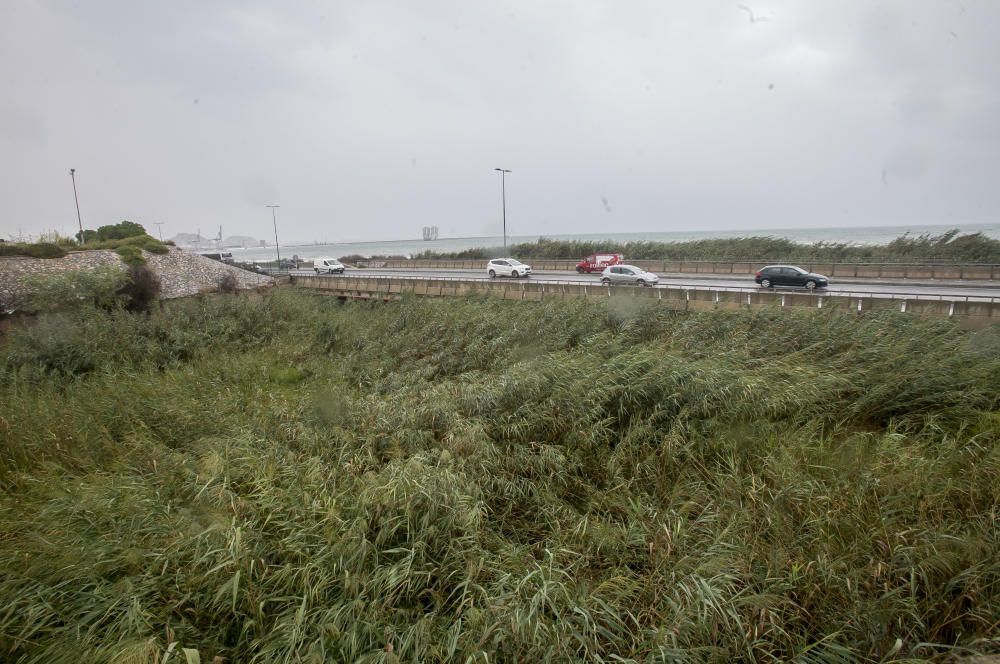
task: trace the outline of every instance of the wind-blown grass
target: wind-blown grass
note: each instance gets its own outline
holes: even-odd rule
[[[789,311],[680,313],[656,309],[622,310],[584,302],[507,303],[490,300],[408,300],[394,305],[347,304],[291,291],[267,296],[228,296],[176,302],[148,315],[86,311],[54,315],[9,336],[0,357],[0,659],[28,662],[151,662],[182,661],[182,647],[233,661],[441,661],[898,661],[1000,651],[1000,546],[998,539],[1000,336],[995,330],[963,335],[951,325],[888,313],[863,317]]]
[[[864,245],[830,242],[800,243],[784,238],[768,236],[737,237],[673,242],[600,240],[596,241],[571,241],[542,238],[534,242],[513,244],[508,247],[482,247],[453,252],[422,252],[413,258],[474,259],[487,259],[499,256],[514,256],[524,259],[579,259],[584,256],[605,252],[623,253],[626,259],[756,261],[901,262],[948,261],[962,263],[1000,263],[1000,240],[979,233],[961,234],[957,229],[938,235],[903,235],[883,245]]]

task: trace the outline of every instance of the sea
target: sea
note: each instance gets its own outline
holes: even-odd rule
[[[620,242],[639,241],[673,242],[758,236],[782,238],[805,244],[825,243],[843,243],[861,245],[884,244],[903,235],[938,235],[957,228],[962,234],[979,233],[1000,240],[1000,222],[993,224],[962,224],[918,226],[894,226],[763,229],[626,233],[571,234],[557,235],[520,235],[507,237],[508,244],[534,242],[543,237],[558,240],[598,241],[605,240]],[[325,257],[389,255],[410,256],[426,251],[451,252],[474,248],[502,248],[503,236],[476,237],[445,238],[434,240],[410,239],[361,242],[327,243],[301,243],[281,245],[279,249],[283,258],[297,258],[304,261]],[[271,245],[266,247],[229,248],[237,261],[266,261],[275,259],[275,247]]]

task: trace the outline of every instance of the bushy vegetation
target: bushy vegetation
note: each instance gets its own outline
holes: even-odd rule
[[[506,248],[479,248],[447,253],[423,252],[413,258],[488,259],[503,255],[526,258],[576,259],[599,252],[623,253],[627,259],[676,260],[733,260],[864,262],[949,261],[968,263],[1000,263],[1000,241],[978,233],[960,235],[956,229],[940,235],[904,235],[884,245],[857,245],[845,243],[828,243],[802,244],[783,238],[757,236],[677,242],[566,241],[542,238],[533,243],[514,244]]]
[[[169,250],[167,246],[151,236],[146,235],[142,235],[119,240],[114,240],[100,241],[88,244],[84,248],[88,250],[105,249],[119,250],[126,247],[142,249],[155,254],[166,254]]]
[[[233,294],[237,292],[238,288],[238,282],[234,274],[230,272],[228,272],[218,279],[217,284],[219,292]]]
[[[170,303],[146,316],[86,307],[50,315],[10,335],[0,354],[0,658],[22,662],[154,662],[179,660],[183,648],[231,662],[910,661],[1000,651],[1000,541],[996,525],[1000,506],[1000,332],[960,333],[951,325],[888,313],[860,318],[823,311],[710,312],[695,314],[576,301],[410,300],[388,305],[345,304],[292,291],[265,296],[215,296]]]
[[[91,269],[71,271],[50,275],[34,275],[25,278],[25,289],[29,293],[28,302],[22,304],[22,308],[42,312],[67,311],[96,308],[103,311],[109,311],[120,308],[134,312],[146,311],[158,300],[161,288],[160,280],[155,273],[143,264],[130,266],[125,272],[113,265],[106,265]]]
[[[352,254],[337,258],[343,263],[347,265],[353,265],[361,261],[397,260],[406,260],[408,257],[401,255],[381,255],[363,256],[359,254]]]
[[[157,274],[143,263],[130,266],[127,271],[125,283],[118,289],[117,294],[126,310],[132,312],[148,312],[159,299],[161,291],[161,282]]]
[[[89,233],[85,244],[79,245],[73,240],[53,233],[43,241],[32,243],[0,243],[0,256],[22,256],[38,258],[60,258],[66,255],[67,250],[115,250],[131,264],[138,264],[136,250],[141,249],[156,254],[166,254],[169,250],[168,246],[144,232],[116,237],[133,231],[128,229],[124,231],[108,231],[103,238],[97,231],[87,230],[85,234]],[[142,227],[131,222],[121,222],[133,226]],[[116,228],[121,225],[100,228]]]
[[[76,239],[84,243],[99,242],[125,239],[147,235],[146,229],[140,224],[128,220],[124,220],[116,224],[106,225],[99,227],[96,231],[91,229],[85,229],[81,232],[76,233]]]
[[[129,276],[116,266],[105,265],[90,269],[86,269],[50,274],[29,275],[24,278],[25,289],[29,294],[29,308],[39,311],[45,311],[81,307],[113,308],[118,302],[118,294]]]
[[[115,251],[127,265],[134,266],[145,265],[145,259],[141,251],[138,247],[130,245],[123,245],[115,249]]]
[[[66,255],[66,251],[58,244],[46,242],[39,242],[35,243],[0,243],[0,256],[21,256],[37,258],[59,258]]]

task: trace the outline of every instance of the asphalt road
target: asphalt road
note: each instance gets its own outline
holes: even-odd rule
[[[909,284],[873,279],[838,283],[832,280],[830,285],[824,292],[833,295],[869,294],[886,297],[912,297],[953,300],[986,301],[1000,298],[1000,287],[994,281],[984,285],[976,285],[970,281],[958,282],[952,281],[930,284],[925,282]],[[441,278],[471,280],[489,280],[484,270],[415,269],[388,269],[384,268],[358,269],[349,268],[344,276],[369,277],[406,277],[432,279]],[[751,277],[738,277],[722,276],[714,278],[694,278],[682,276],[660,275],[660,288],[759,288]],[[600,285],[600,274],[585,275],[559,271],[538,271],[529,278],[533,282],[551,283],[582,282]],[[291,272],[298,275],[313,275],[313,271],[304,269]],[[778,288],[778,292],[804,292],[804,289]]]

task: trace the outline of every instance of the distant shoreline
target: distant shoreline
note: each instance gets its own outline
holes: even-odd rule
[[[526,235],[508,235],[508,244],[517,242],[534,241],[540,238],[555,239],[577,239],[596,240],[632,237],[639,240],[647,237],[669,235],[686,236],[690,235],[734,238],[739,237],[766,236],[787,237],[815,231],[843,231],[845,235],[853,231],[895,231],[895,237],[905,234],[941,233],[957,227],[963,234],[980,232],[1000,239],[1000,221],[995,223],[982,224],[898,225],[826,227],[792,227],[748,229],[690,230],[666,231],[635,231],[587,233],[545,233]],[[437,242],[460,241],[489,241],[502,240],[502,236],[449,236],[427,241],[417,237],[386,240],[357,240],[337,242],[298,241],[280,246],[294,247],[360,245],[403,243],[417,243],[431,245]]]

